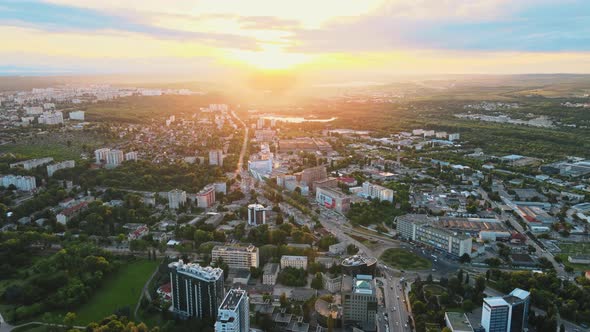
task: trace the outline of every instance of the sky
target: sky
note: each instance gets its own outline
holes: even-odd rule
[[[322,79],[363,78],[419,74],[590,73],[590,1],[586,0],[165,0],[0,0],[0,75],[67,74],[130,74],[173,75],[212,79],[250,72],[287,71]]]

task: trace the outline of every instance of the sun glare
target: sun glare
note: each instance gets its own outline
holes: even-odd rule
[[[312,56],[303,54],[285,52],[282,47],[274,45],[263,45],[261,51],[243,51],[241,50],[233,51],[231,56],[232,60],[248,66],[255,67],[256,69],[269,70],[274,70],[291,69],[296,66],[306,63],[312,60]]]

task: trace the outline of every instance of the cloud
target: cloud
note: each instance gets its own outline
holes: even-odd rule
[[[115,14],[77,7],[28,2],[11,2],[10,7],[4,8],[0,7],[0,24],[6,26],[30,27],[42,30],[54,32],[93,32],[116,31],[130,33],[139,33],[159,39],[171,39],[192,42],[199,42],[222,47],[232,47],[253,50],[259,49],[257,43],[254,38],[232,34],[217,32],[188,31],[157,26],[148,21],[146,17],[139,15],[131,15],[127,13]]]

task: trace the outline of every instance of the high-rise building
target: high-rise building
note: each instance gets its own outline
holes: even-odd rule
[[[481,324],[486,332],[521,332],[528,329],[528,318],[530,303],[530,292],[517,288],[512,291],[509,295],[502,297],[493,297],[485,298],[482,307],[482,311]]]
[[[179,260],[168,265],[170,269],[171,290],[173,310],[176,314],[185,318],[190,318],[194,317],[202,319],[207,318],[216,319],[219,305],[224,297],[223,279],[223,270],[219,268],[207,267],[202,267],[198,264],[188,263]]]
[[[215,149],[217,150],[210,150],[209,153],[209,165],[214,166],[223,166],[223,151],[219,149]]]
[[[75,161],[73,160],[67,160],[65,161],[53,164],[47,166],[47,172],[49,177],[51,177],[57,170],[76,167],[75,166]]]
[[[249,314],[249,298],[245,290],[239,289],[231,289],[226,295],[218,310],[217,319],[215,325],[215,332],[249,332],[250,327]]]
[[[344,276],[342,282],[342,290],[343,326],[349,326],[356,325],[364,331],[376,331],[377,300],[375,283],[372,276],[368,275],[357,275],[356,277]]]
[[[118,166],[125,160],[123,151],[115,149],[109,151],[106,155],[106,163],[107,167],[116,167]]]
[[[368,198],[377,199],[380,201],[386,201],[393,202],[394,198],[394,190],[390,189],[368,182],[364,182],[362,186],[363,195]]]
[[[220,257],[230,268],[243,269],[250,269],[250,267],[259,267],[259,249],[253,245],[246,246],[248,247],[240,246],[215,246],[212,250],[212,262],[216,262]]]
[[[177,209],[184,205],[185,204],[187,199],[186,192],[178,189],[174,189],[168,192],[169,209]]]
[[[95,153],[95,162],[98,164],[105,162],[106,162],[107,158],[107,155],[110,150],[109,148],[103,148],[95,150],[94,155]]]
[[[213,185],[208,185],[196,194],[197,206],[201,208],[208,208],[212,206],[215,202],[216,201],[215,190],[215,186]]]
[[[254,226],[261,225],[266,223],[266,209],[263,205],[259,204],[252,204],[248,205],[248,223],[250,226]]]
[[[125,153],[124,157],[125,161],[131,161],[129,160],[136,161],[138,160],[138,153],[134,151],[130,151],[132,152]]]
[[[263,129],[264,127],[265,119],[261,117],[262,118],[258,118],[257,123],[257,129]]]

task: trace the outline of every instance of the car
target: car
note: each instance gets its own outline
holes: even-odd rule
[[[397,296],[397,299],[399,299],[399,296]]]
[[[396,307],[394,307],[393,310],[396,311]]]
[[[408,326],[408,324],[405,324],[404,327],[407,328]]]

